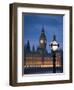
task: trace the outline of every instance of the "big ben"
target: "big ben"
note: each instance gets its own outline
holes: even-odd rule
[[[41,54],[42,58],[42,66],[44,63],[44,57],[46,53],[46,48],[47,40],[45,35],[44,28],[42,28],[42,30],[39,40],[40,48],[41,50],[40,51],[42,55]]]
[[[40,47],[41,49],[45,49],[46,48],[47,40],[45,35],[44,28],[42,28],[42,30],[39,41]]]

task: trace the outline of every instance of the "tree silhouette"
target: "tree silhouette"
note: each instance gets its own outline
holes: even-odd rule
[[[28,39],[26,47],[26,52],[30,52],[30,43]]]
[[[26,52],[26,43],[24,46],[24,52]]]
[[[35,48],[33,44],[32,50],[33,54],[35,52]]]

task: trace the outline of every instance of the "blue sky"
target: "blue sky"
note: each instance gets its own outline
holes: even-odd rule
[[[63,46],[63,16],[61,15],[44,15],[30,14],[23,14],[23,19],[24,25],[23,23],[24,35],[24,44],[28,42],[26,41],[29,40],[30,41],[31,49],[33,45],[34,45],[36,49],[39,45],[39,39],[42,29],[42,27],[44,27],[45,33],[47,40],[47,44],[46,49],[47,47],[48,52],[50,52],[50,48],[49,45],[52,40],[54,33],[56,36],[56,38],[59,44],[60,44],[60,48],[64,47]]]

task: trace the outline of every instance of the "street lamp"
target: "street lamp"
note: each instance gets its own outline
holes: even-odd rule
[[[59,45],[56,40],[56,36],[54,34],[53,39],[49,46],[51,47],[52,54],[53,56],[53,73],[56,73],[56,51],[58,50],[59,46]]]

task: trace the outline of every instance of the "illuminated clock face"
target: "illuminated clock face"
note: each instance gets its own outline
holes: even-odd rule
[[[45,41],[41,40],[40,39],[40,43],[43,43]]]

